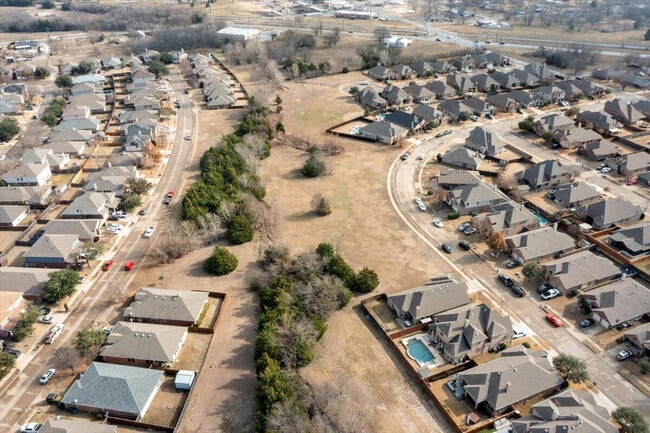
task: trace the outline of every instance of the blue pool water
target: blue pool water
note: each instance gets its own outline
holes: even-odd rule
[[[542,216],[534,212],[532,212],[538,219],[539,220],[541,225],[545,225],[548,224],[548,220],[546,219]]]
[[[407,352],[409,356],[417,361],[420,365],[430,362],[434,361],[434,357],[430,350],[420,340],[416,339],[412,339],[407,342]]]

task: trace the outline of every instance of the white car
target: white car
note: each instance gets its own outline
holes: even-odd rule
[[[113,328],[112,326],[104,326],[102,329],[103,333],[107,335],[108,335],[112,332]]]
[[[551,289],[541,294],[541,298],[544,300],[549,300],[554,298],[560,295],[561,294],[559,290],[554,288]]]
[[[37,432],[41,429],[42,425],[43,424],[35,423],[26,423],[28,424],[24,424],[21,428],[21,433],[33,433]]]
[[[50,382],[56,371],[56,369],[52,368],[50,368],[42,375],[39,381],[42,384],[46,384]]]
[[[185,140],[190,140],[192,139],[192,135],[191,134],[187,134],[185,137]]]
[[[425,156],[424,154],[421,154],[417,156],[416,160],[423,160]]]
[[[604,167],[600,170],[602,173],[608,173],[612,171],[612,168],[608,166],[606,166]]]
[[[369,85],[369,82],[364,80],[365,81],[362,81],[361,80],[360,85],[364,85],[365,86]]]
[[[433,225],[439,228],[443,228],[443,223],[439,220],[437,219],[432,222]]]
[[[38,321],[41,323],[50,324],[54,323],[54,321],[53,317],[49,316],[43,316],[38,319]]]
[[[151,226],[145,231],[144,236],[144,238],[151,238],[154,232],[155,228],[155,226]]]

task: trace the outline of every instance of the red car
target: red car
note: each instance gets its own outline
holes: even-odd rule
[[[111,269],[114,263],[114,261],[113,260],[109,260],[105,262],[102,268],[103,271],[107,271]]]
[[[627,182],[626,181],[626,185],[629,186],[635,185],[639,182],[638,181],[636,178],[631,180]]]
[[[124,267],[125,271],[129,271],[133,269],[134,265],[134,262],[132,261],[127,261]]]
[[[558,318],[552,314],[549,313],[545,315],[546,320],[552,324],[556,327],[561,327],[562,325],[562,323],[559,318]]]

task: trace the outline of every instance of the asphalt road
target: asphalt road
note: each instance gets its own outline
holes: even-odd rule
[[[56,321],[65,323],[66,328],[52,345],[37,345],[24,351],[17,363],[22,370],[15,381],[0,398],[3,402],[0,406],[0,431],[17,431],[21,424],[30,421],[32,416],[44,402],[45,396],[50,392],[64,392],[63,386],[56,386],[61,376],[71,373],[59,369],[53,380],[47,385],[41,385],[38,381],[39,376],[49,368],[57,365],[54,355],[59,348],[69,346],[77,331],[88,326],[103,326],[118,319],[115,313],[116,304],[123,301],[123,296],[137,271],[138,262],[152,245],[160,230],[150,239],[143,239],[143,233],[150,224],[161,228],[169,218],[171,207],[163,204],[164,197],[169,190],[180,192],[184,183],[184,173],[192,155],[191,142],[182,138],[189,132],[193,131],[194,120],[192,105],[188,96],[183,93],[185,85],[182,79],[177,74],[171,74],[170,79],[177,99],[181,101],[181,108],[177,110],[177,129],[175,141],[171,151],[165,158],[164,174],[160,177],[155,188],[151,193],[149,213],[143,217],[129,216],[126,221],[129,225],[119,236],[111,250],[103,254],[102,259],[113,259],[115,263],[112,269],[106,272],[100,271],[94,282],[86,281],[78,288],[78,292],[87,291],[77,306],[71,312],[53,311]],[[135,271],[125,272],[123,266],[129,259],[136,263]],[[176,194],[172,202],[172,206],[180,206],[180,194]]]

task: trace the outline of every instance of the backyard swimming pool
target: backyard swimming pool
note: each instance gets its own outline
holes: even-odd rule
[[[413,359],[421,366],[434,361],[435,359],[432,353],[423,342],[416,338],[412,338],[406,343],[407,349],[407,354]]]
[[[547,225],[549,221],[542,216],[537,213],[533,212],[532,212],[537,218],[540,222],[540,225]]]

